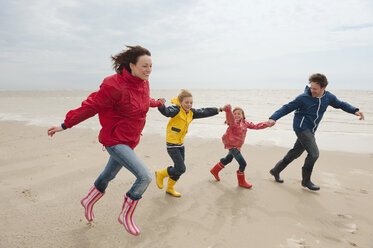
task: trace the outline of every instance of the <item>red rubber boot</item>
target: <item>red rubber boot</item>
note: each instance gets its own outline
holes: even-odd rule
[[[224,167],[224,165],[220,162],[218,163],[209,171],[213,174],[217,181],[220,181],[220,178],[218,174]]]
[[[252,188],[252,185],[247,183],[245,180],[245,176],[244,172],[240,172],[238,169],[237,171],[238,185],[242,187],[249,188],[249,189]]]

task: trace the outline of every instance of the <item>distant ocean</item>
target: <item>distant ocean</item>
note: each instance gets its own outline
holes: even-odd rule
[[[359,121],[357,116],[343,112],[330,106],[324,116],[316,133],[316,138],[320,149],[352,152],[357,153],[373,153],[373,91],[351,90],[336,90],[328,89],[340,99],[360,108],[365,115],[365,121]],[[63,122],[65,115],[68,111],[79,107],[81,103],[93,90],[26,91],[4,91],[0,92],[0,121],[23,121],[30,125],[46,127],[53,125],[58,125]],[[229,103],[234,107],[238,106],[244,109],[247,120],[255,123],[266,121],[270,115],[284,104],[292,100],[303,91],[302,87],[298,90],[191,90],[194,102],[193,108],[210,107],[220,107]],[[245,143],[260,146],[270,146],[293,147],[296,137],[292,129],[292,123],[293,113],[279,119],[274,127],[261,130],[248,130]],[[213,117],[194,120],[191,124],[186,139],[189,137],[220,138],[224,133],[227,127],[224,123],[225,113],[221,113]],[[152,133],[164,135],[168,119],[160,114],[156,108],[149,110],[147,121],[143,134]],[[179,90],[158,90],[151,90],[151,97],[156,98],[165,97],[167,100],[166,105],[170,105],[170,100],[178,94]],[[81,123],[73,128],[86,128],[99,131],[100,126],[97,116]]]

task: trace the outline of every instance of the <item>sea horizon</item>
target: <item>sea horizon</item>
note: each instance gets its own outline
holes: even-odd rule
[[[332,150],[359,153],[373,153],[373,122],[370,117],[373,113],[373,91],[361,90],[333,90],[332,92],[341,100],[345,101],[359,108],[365,114],[366,120],[360,122],[357,116],[346,113],[341,110],[329,107],[316,132],[316,139],[321,150]],[[62,123],[68,110],[79,108],[81,103],[93,90],[0,90],[0,121],[22,121],[29,125],[33,125],[46,127]],[[212,107],[221,107],[226,104],[243,107],[248,121],[256,123],[266,121],[271,114],[283,105],[292,100],[304,90],[300,89],[231,89],[227,90],[215,89],[202,89],[196,90],[190,89],[194,98],[193,108]],[[277,121],[274,127],[261,130],[249,130],[245,142],[250,145],[292,147],[295,141],[296,137],[292,129],[293,112]],[[220,139],[227,127],[224,123],[225,117],[224,112],[216,116],[208,118],[194,120],[190,125],[187,137],[216,138]],[[143,133],[153,133],[164,135],[168,119],[160,114],[157,109],[151,108],[148,113],[147,120]],[[179,89],[151,89],[150,96],[156,99],[162,97],[166,97],[166,105],[170,105],[171,99],[179,94]],[[86,128],[100,131],[100,125],[97,116],[78,124],[75,128]]]

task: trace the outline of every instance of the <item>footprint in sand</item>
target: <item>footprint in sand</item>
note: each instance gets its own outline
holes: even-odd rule
[[[37,195],[30,190],[32,189],[25,189],[22,191],[22,195],[27,198],[33,202],[36,202],[36,197]]]
[[[355,223],[351,223],[349,224],[345,224],[345,229],[346,231],[352,233],[350,234],[355,234],[358,229],[356,224]]]
[[[345,219],[350,219],[353,217],[351,215],[345,214],[337,214],[337,216]]]
[[[341,240],[348,244],[354,247],[358,247],[359,246],[355,243],[348,240],[343,239]]]
[[[280,245],[281,248],[311,248],[311,245],[307,245],[305,240],[303,239],[288,238],[287,240],[287,244],[286,246]]]
[[[321,175],[322,175],[323,186],[336,190],[337,190],[338,193],[341,193],[341,184],[337,179],[335,175],[336,174],[323,172]]]
[[[364,194],[368,194],[368,191],[364,189],[360,189],[360,193]]]
[[[347,224],[343,224],[342,229],[350,233],[355,234],[358,229],[356,224],[354,223],[345,223]],[[336,214],[339,218],[348,219],[352,219],[352,216],[347,214]]]
[[[365,170],[358,169],[354,169],[350,171],[350,174],[357,175],[359,175],[360,177],[360,175],[369,177],[373,177],[373,173],[371,173]]]

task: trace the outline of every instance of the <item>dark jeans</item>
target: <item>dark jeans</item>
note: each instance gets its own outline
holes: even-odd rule
[[[185,162],[184,164],[185,156],[185,150],[184,146],[180,147],[167,147],[167,151],[174,163],[174,167],[170,166],[167,170],[168,173],[170,178],[173,180],[177,181],[184,172],[185,174],[186,169]]]
[[[245,168],[247,164],[240,151],[239,151],[235,148],[231,148],[233,149],[229,149],[229,151],[226,157],[221,159],[220,161],[224,166],[228,164],[235,158],[236,160],[239,164],[239,170],[240,172],[244,172]]]
[[[310,175],[312,172],[315,163],[319,156],[319,150],[317,146],[314,134],[309,130],[304,131],[296,133],[297,139],[295,143],[293,148],[287,153],[283,159],[278,162],[274,169],[277,173],[281,172],[284,168],[294,160],[300,156],[306,150],[308,154],[306,158],[303,166],[302,171]]]

